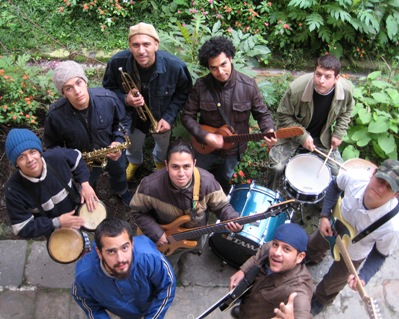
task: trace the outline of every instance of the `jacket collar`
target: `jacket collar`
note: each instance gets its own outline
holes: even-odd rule
[[[313,80],[313,76],[311,76],[306,86],[301,98],[301,102],[310,102],[313,100],[314,84]],[[335,83],[335,88],[334,99],[338,101],[339,100],[344,100],[345,96],[344,89],[340,79]]]

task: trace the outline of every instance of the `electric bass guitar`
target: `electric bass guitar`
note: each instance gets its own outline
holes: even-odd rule
[[[340,210],[340,204],[341,200],[340,198],[335,206],[333,213],[332,228],[335,236],[331,236],[325,237],[329,242],[334,259],[339,262],[341,255],[346,265],[346,266],[351,274],[354,275],[358,283],[358,292],[362,300],[365,304],[366,309],[370,319],[382,319],[378,302],[366,294],[364,287],[360,283],[357,271],[354,266],[346,248],[349,240],[353,239],[356,233],[352,226],[345,221],[342,216]]]
[[[197,245],[197,241],[188,239],[195,239],[207,234],[226,231],[226,225],[230,222],[234,222],[242,225],[275,216],[291,207],[295,200],[294,198],[271,206],[264,212],[224,221],[216,224],[206,226],[202,226],[194,228],[185,228],[180,226],[190,221],[190,215],[184,215],[179,217],[171,223],[165,225],[161,225],[165,232],[169,243],[158,248],[158,250],[166,256],[171,255],[177,248],[195,248]],[[138,227],[137,232],[138,235],[142,235],[143,233]]]
[[[201,129],[214,134],[218,134],[223,136],[224,145],[221,149],[226,150],[230,149],[238,142],[258,141],[263,139],[263,137],[274,138],[280,139],[281,138],[288,138],[304,134],[304,129],[300,127],[293,127],[279,128],[276,132],[268,133],[239,134],[233,134],[229,129],[227,125],[224,125],[218,128],[206,125],[200,125]],[[198,142],[194,136],[192,136],[191,140],[193,147],[198,153],[202,154],[206,154],[210,153],[216,149],[215,147],[202,143]]]

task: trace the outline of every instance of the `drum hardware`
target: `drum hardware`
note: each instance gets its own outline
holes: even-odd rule
[[[158,122],[153,115],[150,109],[145,102],[144,102],[143,106],[138,107],[134,107],[136,110],[140,119],[144,122],[146,122],[149,117],[151,124],[150,130],[150,133],[154,134],[157,133]],[[138,87],[137,86],[130,75],[126,72],[123,72],[123,70],[121,66],[119,69],[120,73],[121,71],[122,83],[123,88],[127,94],[135,89],[138,91]],[[138,93],[137,91],[136,95],[136,97]]]
[[[346,170],[346,169],[343,165],[332,158],[328,155],[324,153],[316,148],[313,150],[315,151],[319,154],[323,156],[327,159],[330,160],[336,164],[341,168],[344,170]]]

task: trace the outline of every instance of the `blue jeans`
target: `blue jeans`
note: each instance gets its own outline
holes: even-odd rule
[[[108,159],[106,168],[105,169],[109,175],[109,180],[110,186],[112,193],[117,195],[121,195],[127,191],[128,187],[126,177],[126,155],[124,150],[119,159],[115,161]],[[98,178],[102,172],[102,168],[98,166],[94,166],[90,173],[90,177],[89,182],[92,187],[95,188]]]
[[[143,163],[143,148],[145,141],[146,136],[143,132],[136,128],[133,133],[129,132],[129,136],[132,143],[131,147],[127,149],[126,153],[128,161],[134,164],[139,165]],[[164,162],[166,158],[166,153],[170,142],[171,130],[158,134],[151,134],[155,142],[155,146],[152,153],[155,162]]]
[[[219,183],[223,189],[226,194],[229,192],[231,186],[230,181],[234,173],[234,169],[238,162],[238,159],[236,155],[232,156],[225,156],[214,154],[202,154],[196,153],[197,166],[201,168],[205,169],[214,174],[215,178]]]

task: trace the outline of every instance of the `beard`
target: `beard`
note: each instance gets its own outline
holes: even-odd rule
[[[103,264],[108,273],[113,276],[117,279],[125,279],[129,277],[131,268],[132,267],[132,263],[130,263],[128,268],[127,270],[123,272],[119,272],[115,270],[115,267],[119,266],[121,264],[128,264],[128,262],[126,262],[114,265],[114,267],[109,266],[105,260],[103,260]]]

